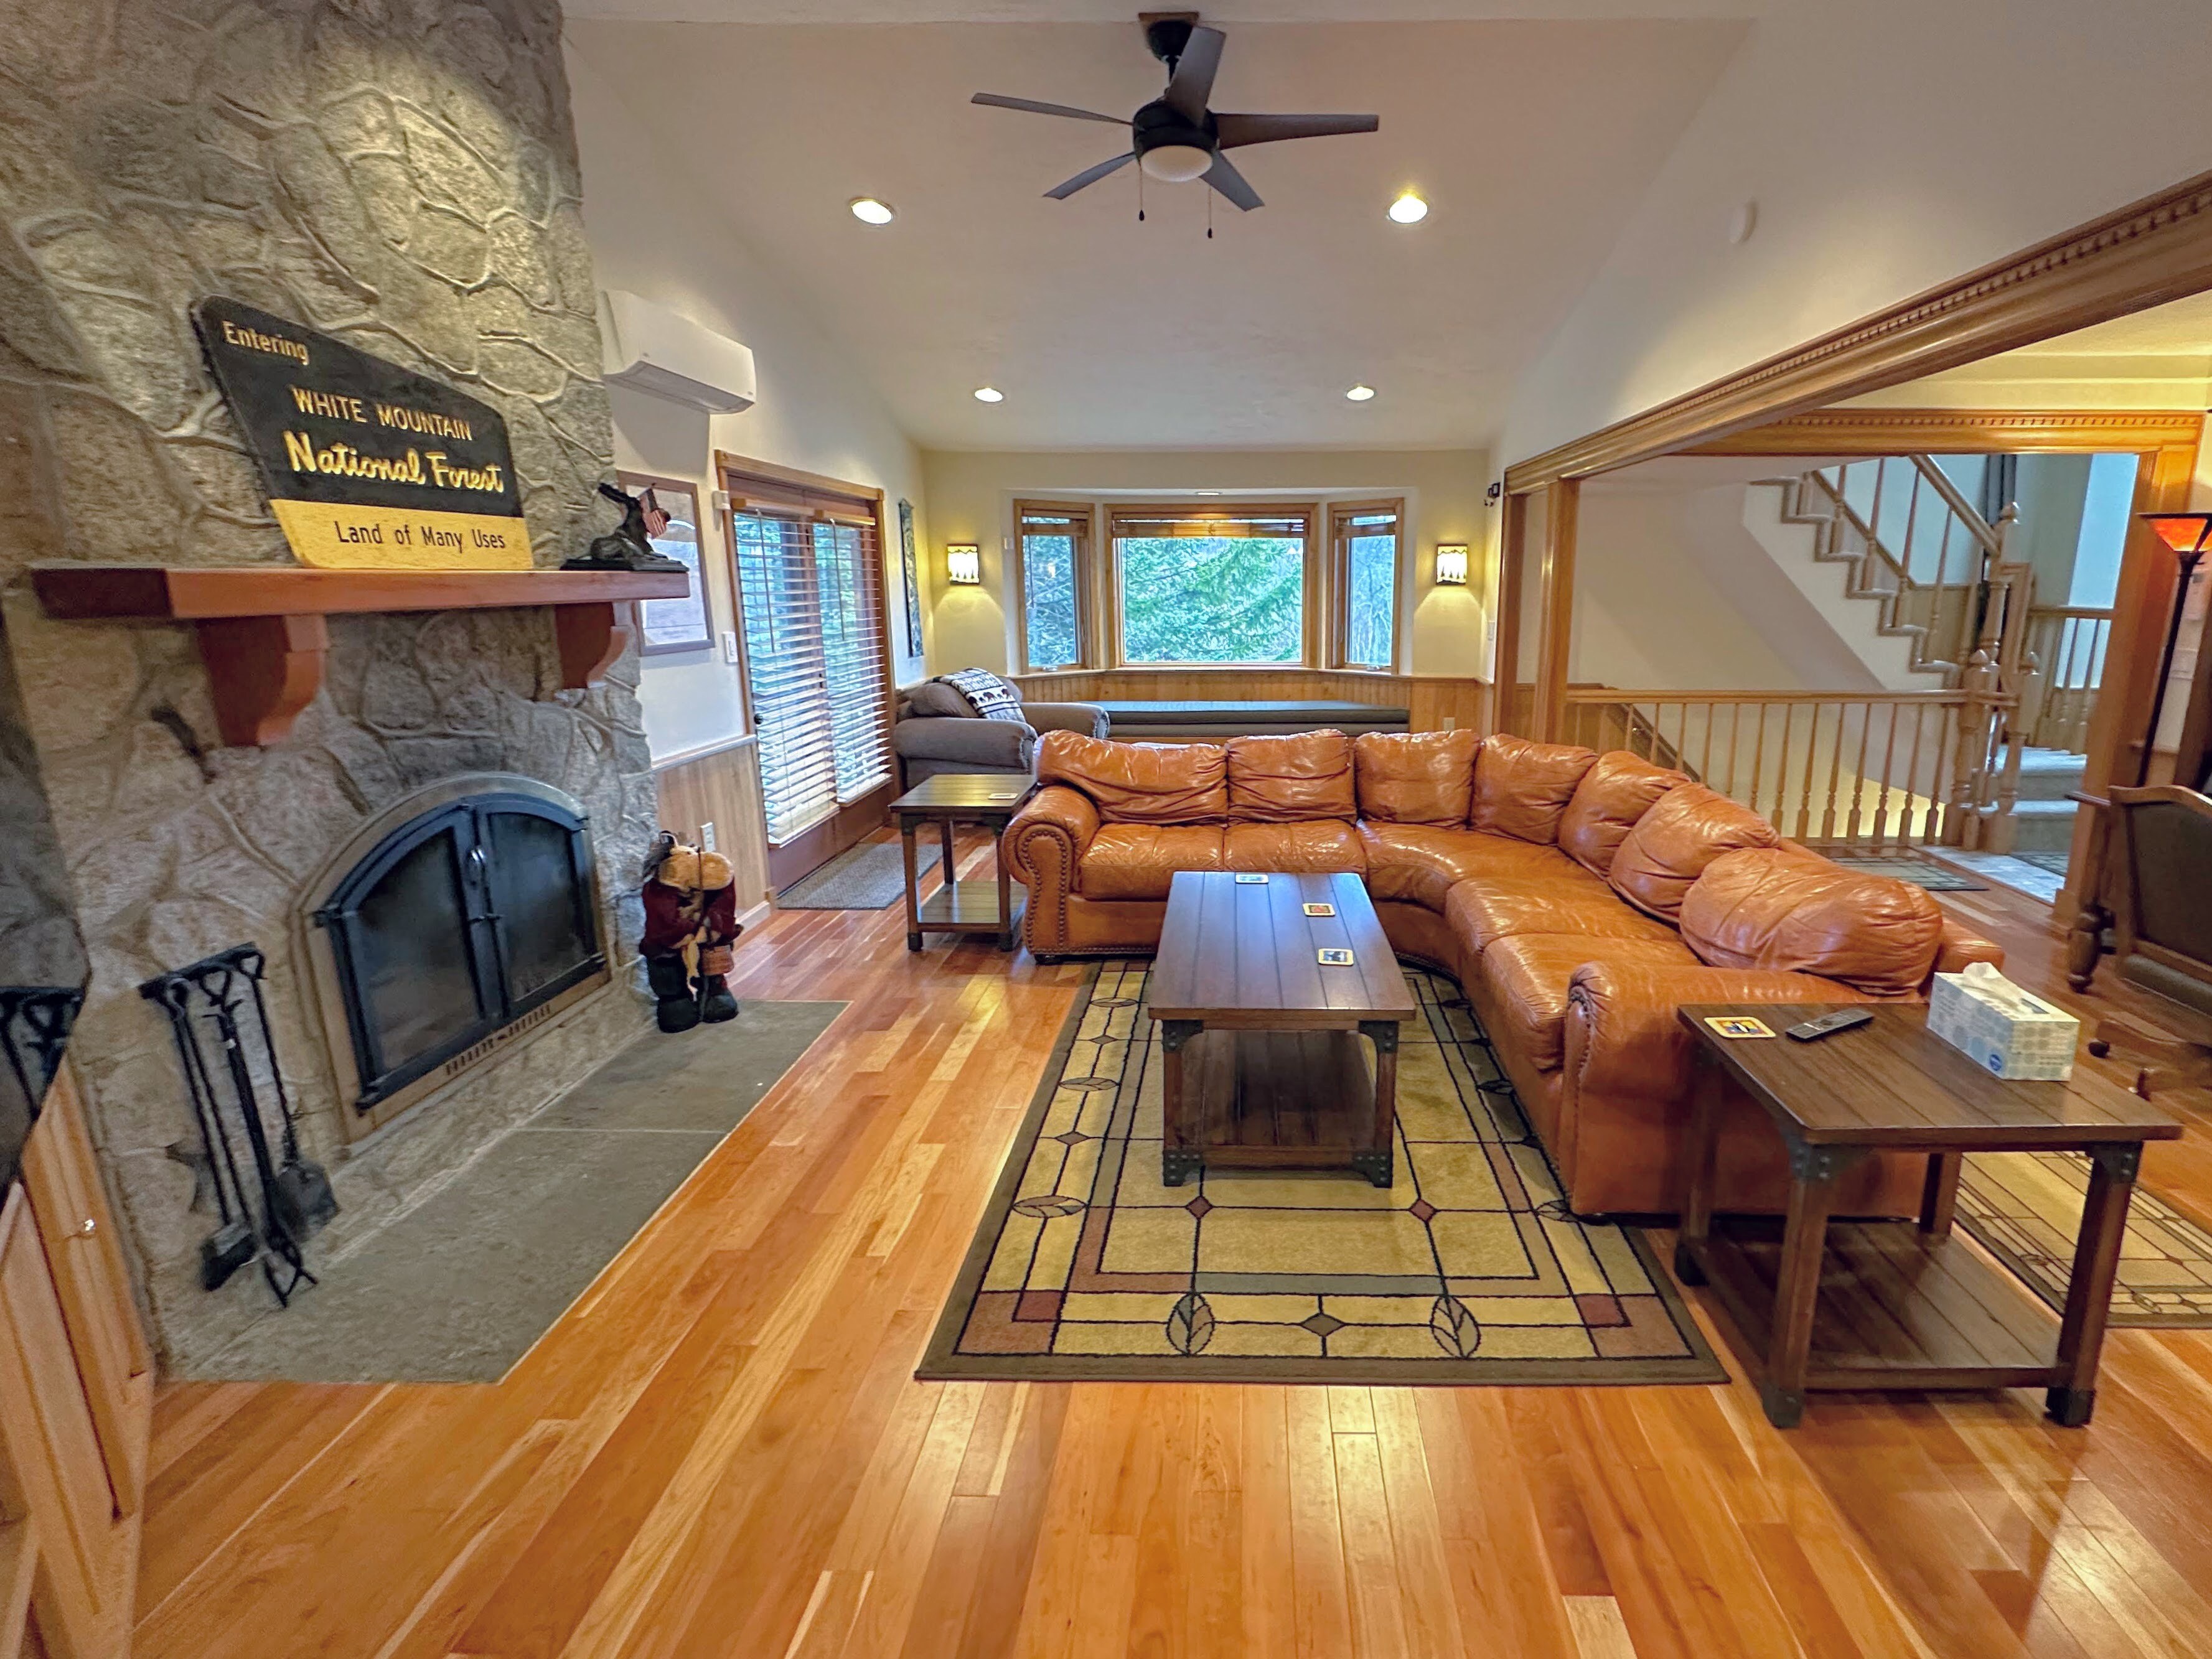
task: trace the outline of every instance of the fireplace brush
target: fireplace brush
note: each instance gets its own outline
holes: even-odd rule
[[[266,957],[249,943],[146,981],[140,993],[163,1008],[170,1021],[221,1222],[202,1247],[202,1281],[211,1291],[248,1261],[258,1261],[269,1287],[283,1306],[301,1284],[318,1282],[305,1265],[300,1242],[337,1209],[325,1172],[300,1155],[294,1115],[283,1081],[260,985]],[[247,1003],[240,983],[251,989],[253,1039],[267,1064],[283,1121],[283,1165],[272,1155],[240,1014]],[[211,1028],[230,1085],[228,1110],[199,1027]],[[251,1185],[233,1139],[232,1119],[245,1139],[252,1165]]]

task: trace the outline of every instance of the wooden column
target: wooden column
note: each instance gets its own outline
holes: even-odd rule
[[[1496,640],[1492,679],[1492,728],[1511,732],[1521,724],[1514,707],[1520,669],[1520,633],[1524,588],[1527,495],[1508,494],[1503,499],[1498,575],[1492,599]]]
[[[1545,537],[1541,574],[1541,604],[1530,735],[1541,741],[1559,741],[1565,722],[1565,693],[1567,686],[1580,482],[1577,478],[1561,478],[1547,485]]]

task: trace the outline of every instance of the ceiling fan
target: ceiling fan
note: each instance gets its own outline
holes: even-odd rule
[[[1132,149],[1085,170],[1044,193],[1062,200],[1135,161],[1146,175],[1168,183],[1202,179],[1243,211],[1261,207],[1262,199],[1223,153],[1234,148],[1286,139],[1376,131],[1380,122],[1375,114],[1217,114],[1207,106],[1226,37],[1221,31],[1198,24],[1195,13],[1146,15],[1142,19],[1148,46],[1170,70],[1164,94],[1127,119],[1060,105],[988,93],[975,94],[973,103],[1128,126]]]

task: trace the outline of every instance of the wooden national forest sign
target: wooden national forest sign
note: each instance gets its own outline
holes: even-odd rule
[[[227,298],[208,298],[192,313],[215,377],[260,467],[273,512],[296,556],[311,566],[358,569],[527,569],[533,562],[505,426],[498,412],[480,401],[323,334]]]

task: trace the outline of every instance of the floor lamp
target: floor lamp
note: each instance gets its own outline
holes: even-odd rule
[[[2153,707],[2136,780],[2138,787],[2147,783],[2160,724],[2179,632],[2194,570],[2212,539],[2212,512],[2138,515],[2177,556],[2179,574],[2158,674]]]

